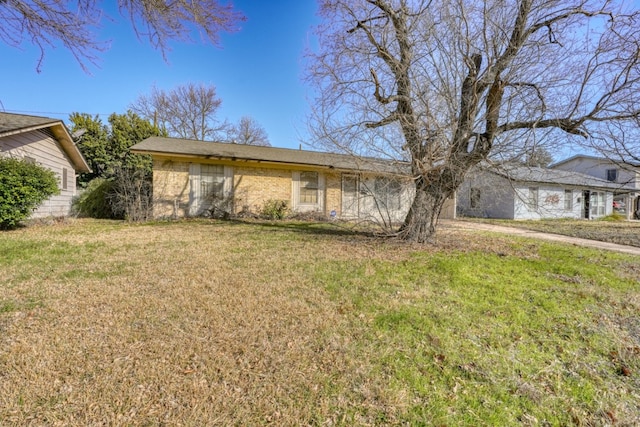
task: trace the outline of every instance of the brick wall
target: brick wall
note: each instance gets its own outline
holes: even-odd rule
[[[283,169],[264,167],[257,168],[241,166],[234,162],[224,163],[233,166],[234,181],[233,185],[234,197],[234,208],[236,213],[246,209],[257,214],[267,200],[286,200],[291,207],[292,199],[292,169]],[[189,174],[190,162],[161,158],[155,158],[153,166],[154,218],[183,217],[188,216],[189,208],[189,195],[190,189]],[[341,174],[323,172],[325,177],[325,211],[327,215],[334,209],[339,218],[341,211]]]
[[[292,199],[291,195],[292,187],[292,170],[282,169],[259,168],[234,167],[234,181],[235,209],[237,213],[245,209],[255,213],[259,212],[265,202],[270,199],[279,200],[285,200],[290,204]]]
[[[154,210],[154,217],[158,218],[179,217],[184,217],[188,215],[189,192],[189,163],[162,159],[154,159],[153,166],[153,188]]]

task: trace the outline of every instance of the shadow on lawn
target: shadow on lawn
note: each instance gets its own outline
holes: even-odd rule
[[[255,219],[235,219],[211,221],[211,225],[217,224],[238,225],[248,225],[257,226],[270,231],[288,231],[302,234],[341,237],[367,237],[365,238],[379,237],[382,235],[381,230],[375,230],[371,227],[368,228],[364,225],[345,222],[295,221],[297,220],[284,220],[274,221]]]

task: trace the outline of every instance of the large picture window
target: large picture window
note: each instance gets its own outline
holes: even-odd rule
[[[300,172],[299,199],[300,204],[318,204],[318,198],[319,178],[317,172]]]
[[[224,192],[224,166],[220,165],[207,165],[203,164],[201,167],[201,194],[204,199],[212,199],[223,198]]]
[[[380,208],[389,211],[396,211],[401,209],[401,184],[396,180],[384,177],[380,177],[375,179],[375,189],[374,187],[375,196]]]

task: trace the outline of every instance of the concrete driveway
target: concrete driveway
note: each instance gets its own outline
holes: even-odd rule
[[[517,228],[491,224],[479,223],[468,221],[442,220],[438,223],[446,227],[468,230],[486,231],[533,238],[557,242],[572,244],[580,246],[613,251],[640,256],[640,247],[629,246],[599,241],[541,232]]]

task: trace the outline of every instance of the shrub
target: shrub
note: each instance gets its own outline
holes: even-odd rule
[[[606,221],[610,222],[625,221],[626,217],[617,212],[613,212],[612,214],[599,218],[600,221]]]
[[[58,181],[56,174],[52,171],[34,163],[12,158],[0,158],[0,229],[8,229],[15,228],[19,222],[28,218],[38,205],[53,195],[59,194]]]
[[[129,221],[144,221],[152,218],[152,176],[150,172],[144,168],[133,166],[116,168],[113,180],[113,186],[108,195],[108,200],[115,217],[119,219],[125,219]]]
[[[284,219],[289,213],[289,209],[288,202],[285,200],[269,199],[264,203],[260,212],[260,216],[267,219],[276,220]]]
[[[89,182],[86,189],[74,200],[73,209],[78,216],[106,219],[125,219],[131,221],[143,221],[151,218],[152,210],[152,184],[150,175],[144,169],[128,168],[119,168],[113,178],[96,178]]]
[[[109,196],[113,187],[113,183],[109,180],[102,178],[96,178],[89,182],[87,186],[75,199],[72,206],[74,213],[80,216],[85,217],[108,219],[116,218],[109,201]]]

